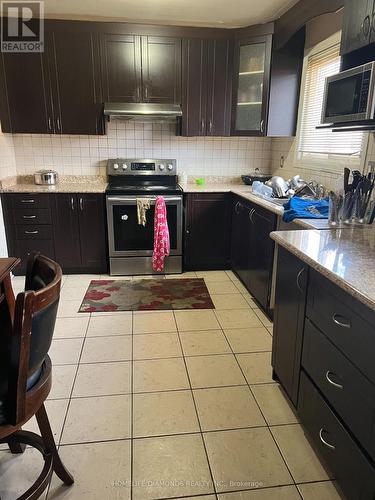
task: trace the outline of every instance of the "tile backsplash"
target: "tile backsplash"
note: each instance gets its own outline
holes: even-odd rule
[[[263,172],[269,172],[271,167],[271,138],[213,137],[180,137],[175,135],[175,126],[171,123],[132,122],[115,121],[108,123],[107,136],[34,135],[14,134],[13,139],[17,175],[29,174],[41,168],[52,168],[65,175],[105,175],[106,162],[107,158],[176,158],[179,172],[185,171],[189,175],[235,176],[251,172],[258,166]]]

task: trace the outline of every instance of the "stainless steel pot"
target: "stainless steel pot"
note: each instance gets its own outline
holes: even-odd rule
[[[58,180],[58,174],[56,171],[52,170],[40,170],[34,173],[34,180],[35,184],[40,185],[53,185],[57,184]]]

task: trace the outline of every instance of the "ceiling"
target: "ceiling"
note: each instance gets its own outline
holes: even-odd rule
[[[79,19],[116,20],[160,24],[168,24],[230,28],[246,26],[268,22],[279,17],[299,0],[190,0],[63,0],[45,0],[45,16],[49,18]]]

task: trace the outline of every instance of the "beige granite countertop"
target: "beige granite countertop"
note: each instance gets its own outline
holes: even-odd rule
[[[59,182],[55,185],[36,185],[33,181],[33,176],[22,176],[2,180],[0,191],[3,192],[16,192],[45,193],[104,193],[107,186],[107,181],[105,177],[99,176],[59,176]]]
[[[355,228],[335,229],[321,231],[317,230],[283,231],[271,233],[271,238],[336,284],[370,308],[375,310],[375,228],[369,227],[360,229]]]

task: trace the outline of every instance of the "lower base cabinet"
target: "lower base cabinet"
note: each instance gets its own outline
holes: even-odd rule
[[[231,207],[231,199],[229,193],[187,193],[185,196],[185,233],[184,264],[185,270],[208,270],[229,269],[230,263]]]

